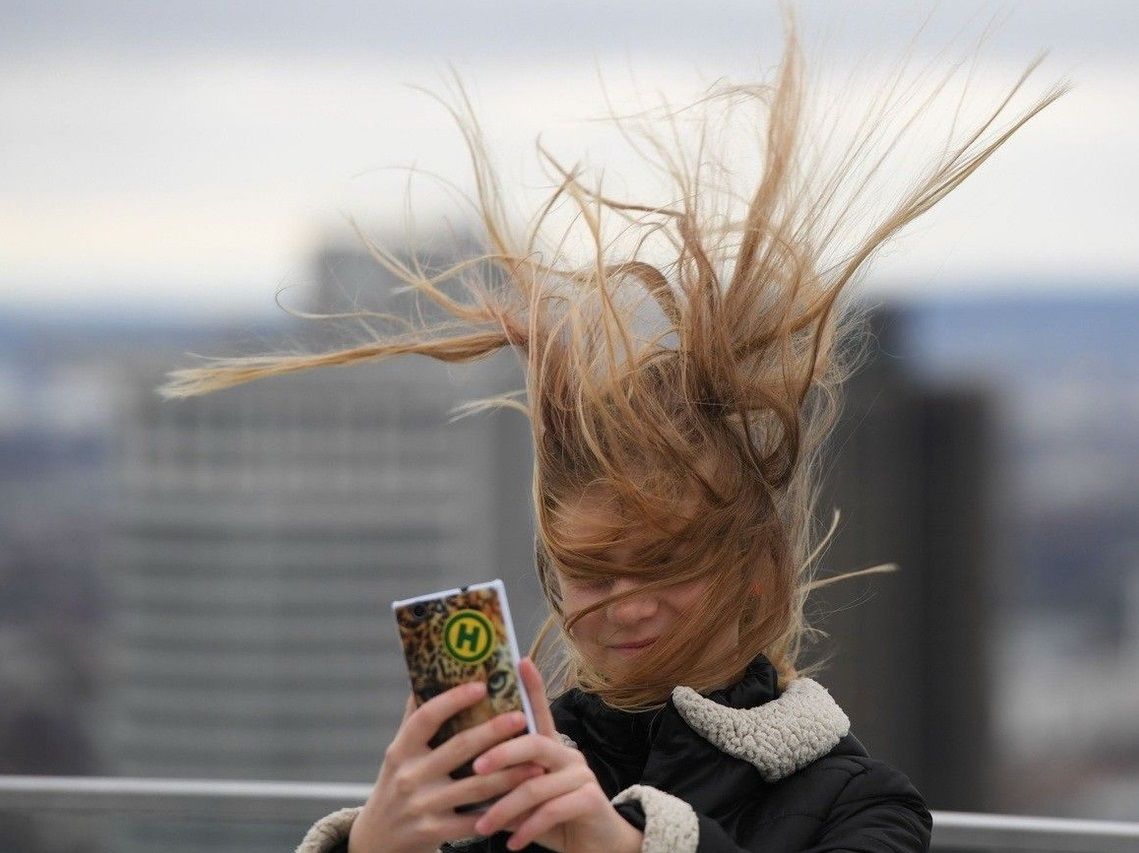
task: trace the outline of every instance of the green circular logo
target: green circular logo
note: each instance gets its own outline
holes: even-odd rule
[[[465,664],[476,664],[486,659],[491,653],[495,645],[495,632],[489,619],[482,613],[476,610],[464,609],[456,612],[447,619],[444,628],[444,649],[456,660]]]

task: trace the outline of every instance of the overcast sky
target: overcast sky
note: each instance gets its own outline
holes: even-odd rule
[[[584,119],[604,112],[598,65],[612,96],[626,107],[660,89],[681,104],[715,79],[754,80],[775,61],[780,19],[772,2],[383,3],[241,2],[0,2],[0,311],[12,307],[131,307],[196,314],[273,315],[275,288],[310,281],[312,253],[352,215],[381,229],[400,222],[406,178],[383,167],[415,163],[471,188],[461,137],[442,108],[406,84],[442,90],[449,61],[462,73],[506,179],[540,180],[532,143],[537,134],[568,162],[586,156],[612,176],[627,160]],[[992,287],[1139,287],[1139,172],[1132,163],[1139,146],[1139,4],[1124,2],[919,3],[818,0],[798,4],[809,51],[840,77],[845,62],[867,56],[899,56],[931,7],[932,17],[918,42],[918,59],[939,67],[966,53],[993,14],[1000,16],[972,81],[979,95],[998,96],[1041,49],[1052,49],[1029,89],[1037,95],[1064,76],[1077,86],[1026,128],[878,261],[866,286],[885,292],[954,293]],[[422,179],[413,186],[416,217],[424,222],[459,206]]]

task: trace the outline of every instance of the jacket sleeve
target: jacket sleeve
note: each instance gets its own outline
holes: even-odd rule
[[[351,807],[338,810],[322,818],[311,826],[294,853],[347,853],[349,836],[352,825],[362,807]],[[439,853],[480,853],[488,849],[487,839],[481,835],[445,843],[439,849]]]
[[[849,778],[832,805],[815,838],[801,853],[883,853],[926,853],[929,849],[932,819],[921,796],[905,776],[886,765],[875,762]],[[651,786],[634,785],[613,797],[613,804],[639,802],[645,818],[643,851],[667,851],[671,853],[760,853],[771,849],[771,837],[765,837],[761,826],[750,838],[735,838],[715,820],[694,810],[686,801]]]
[[[929,850],[932,826],[932,817],[921,794],[903,773],[884,763],[870,760],[862,771],[852,775],[836,799],[815,841],[804,853],[827,853],[831,851],[855,851],[903,853],[924,853]]]

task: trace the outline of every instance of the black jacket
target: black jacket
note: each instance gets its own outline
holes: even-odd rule
[[[596,696],[572,689],[551,703],[555,724],[564,739],[581,749],[600,784],[620,813],[645,833],[645,850],[665,850],[677,853],[735,853],[745,851],[928,851],[932,819],[920,793],[900,771],[871,757],[849,730],[849,720],[825,690],[811,679],[798,679],[777,696],[775,669],[761,654],[735,685],[703,695],[685,686],[676,687],[664,709],[629,714],[604,705]],[[462,839],[442,846],[443,853],[501,853],[509,834],[502,830],[487,838]],[[343,849],[329,826],[335,815],[324,819],[323,843],[297,848],[304,853],[329,853]],[[337,813],[349,828],[353,809]],[[532,843],[524,849],[533,853],[547,849]]]

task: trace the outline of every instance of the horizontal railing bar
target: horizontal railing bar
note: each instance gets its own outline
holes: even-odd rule
[[[1073,853],[1133,853],[1139,849],[1139,823],[1112,821],[941,811],[933,811],[933,847],[958,850],[1015,851],[1069,851]]]
[[[364,803],[370,791],[369,785],[238,780],[185,780],[156,778],[15,776],[0,776],[0,810],[43,811],[71,811],[161,814],[175,816],[246,820],[289,819],[303,821],[343,806]]]
[[[364,803],[370,791],[370,785],[347,783],[315,783],[269,781],[106,777],[0,776],[0,810],[35,812],[56,811],[149,814],[217,820],[289,820],[302,823],[343,806]],[[1139,823],[944,811],[934,811],[933,849],[1008,851],[1086,851],[1092,853],[1139,850]]]

